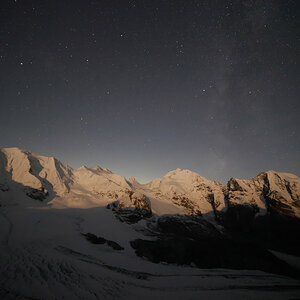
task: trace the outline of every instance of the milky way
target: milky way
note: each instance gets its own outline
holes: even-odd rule
[[[56,157],[76,168],[83,164],[107,167],[124,176],[135,175],[142,183],[178,167],[190,169],[206,177],[224,182],[232,176],[247,178],[255,176],[258,172],[271,169],[300,174],[299,105],[299,47],[299,1],[78,1],[1,1],[0,16],[0,147],[21,147],[37,153]]]

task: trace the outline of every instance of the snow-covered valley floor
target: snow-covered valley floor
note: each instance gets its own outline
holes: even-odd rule
[[[115,218],[111,211],[103,207],[84,209],[57,209],[41,202],[35,201],[23,195],[15,195],[1,192],[0,223],[1,252],[0,261],[0,299],[7,299],[154,299],[201,299],[298,299],[300,294],[300,282],[294,279],[257,271],[217,269],[200,269],[190,266],[181,266],[162,264],[155,264],[136,256],[129,243],[133,239],[141,237],[145,238],[130,225],[122,223]],[[98,245],[92,244],[85,239],[82,234],[90,232],[116,242],[125,248],[121,251],[114,250],[106,245]],[[13,201],[18,199],[23,201]]]

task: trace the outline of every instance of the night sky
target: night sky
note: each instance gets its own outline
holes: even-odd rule
[[[85,165],[100,165],[127,177],[132,175],[144,183],[178,167],[192,170],[207,178],[225,182],[231,177],[250,178],[262,171],[271,169],[300,175],[300,113],[299,30],[300,1],[157,1],[153,0],[125,1],[52,0],[46,1],[0,1],[0,147],[20,147],[42,155],[54,156],[75,168]]]

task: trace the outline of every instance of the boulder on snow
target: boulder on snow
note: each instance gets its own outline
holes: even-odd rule
[[[91,233],[85,233],[87,234],[82,234],[88,241],[94,244],[107,244],[107,245],[115,250],[124,250],[124,248],[117,243],[113,241],[105,239],[106,238],[101,237]]]
[[[87,234],[83,234],[88,241],[94,244],[104,244],[106,241],[107,240],[101,237],[99,237],[91,233],[85,233]]]
[[[124,248],[117,243],[113,241],[109,240],[106,240],[106,244],[115,250],[124,250]]]

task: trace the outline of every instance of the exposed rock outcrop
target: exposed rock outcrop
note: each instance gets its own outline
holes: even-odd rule
[[[113,241],[105,239],[105,238],[94,235],[96,234],[89,233],[85,233],[87,234],[82,234],[88,241],[94,244],[106,244],[110,247],[115,250],[124,250],[124,248],[117,243]]]
[[[48,191],[42,188],[41,190],[35,189],[29,187],[25,187],[24,190],[27,196],[33,199],[42,201],[45,200],[48,194]]]
[[[268,251],[252,244],[247,244],[229,239],[216,239],[210,238],[197,240],[179,237],[173,237],[175,238],[151,240],[136,239],[130,243],[138,256],[144,257],[155,263],[161,262],[182,265],[193,265],[202,268],[222,268],[256,270],[261,270],[267,272],[294,276],[298,273],[287,264],[277,258]]]
[[[126,190],[127,196],[121,199],[123,200],[113,202],[113,203],[107,205],[107,209],[112,209],[115,213],[116,217],[121,221],[131,224],[136,223],[142,219],[151,217],[152,213],[151,204],[148,198],[143,194],[139,192],[135,192],[131,190]]]

